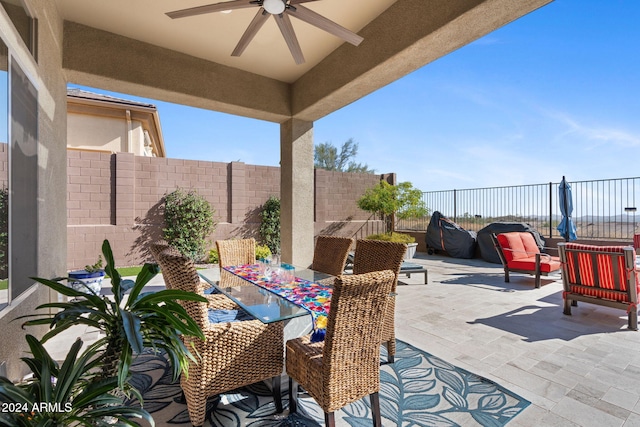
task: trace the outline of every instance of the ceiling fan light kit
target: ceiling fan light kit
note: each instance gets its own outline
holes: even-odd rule
[[[278,26],[296,63],[301,65],[305,61],[295,33],[288,16],[292,16],[302,21],[325,31],[355,46],[359,45],[363,41],[362,37],[321,15],[299,4],[318,0],[232,0],[223,2],[174,11],[165,14],[171,18],[175,19],[216,12],[226,12],[238,9],[253,7],[259,7],[258,11],[244,33],[230,56],[240,56],[265,22],[269,16],[273,16]]]
[[[286,7],[285,2],[281,0],[264,0],[262,5],[265,10],[269,13],[275,15],[277,15],[283,13]]]

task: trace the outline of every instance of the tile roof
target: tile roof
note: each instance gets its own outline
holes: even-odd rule
[[[67,95],[71,97],[80,98],[89,100],[93,100],[118,104],[150,108],[156,109],[156,105],[152,104],[119,98],[107,95],[94,93],[77,88],[67,88]]]

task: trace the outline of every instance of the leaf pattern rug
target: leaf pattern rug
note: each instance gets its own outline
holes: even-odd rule
[[[459,426],[482,426],[497,427],[505,425],[527,407],[531,403],[489,380],[459,368],[401,341],[397,341],[396,363],[382,365],[380,398],[383,426],[436,426],[440,427]],[[259,383],[210,398],[206,404],[212,410],[211,425],[229,427],[256,427],[315,426],[324,425],[323,412],[311,397],[303,394],[299,396],[299,413],[289,415],[287,409],[281,414],[275,414],[275,408],[269,387],[264,383]],[[165,357],[148,352],[140,355],[134,364],[132,382],[142,393],[145,409],[152,414],[157,426],[191,426],[186,406],[180,402],[181,391],[179,383],[173,384],[169,367]],[[336,413],[336,424],[340,426],[363,427],[372,425],[369,399],[365,398],[349,405]],[[288,407],[287,381],[283,380],[283,406]],[[386,359],[383,348],[382,358]]]

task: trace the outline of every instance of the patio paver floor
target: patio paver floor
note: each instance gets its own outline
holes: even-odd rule
[[[562,287],[560,275],[543,277],[541,289],[535,289],[533,276],[511,274],[511,283],[505,283],[502,267],[479,259],[466,260],[418,253],[413,261],[428,266],[429,284],[424,286],[422,274],[415,274],[411,279],[401,275],[398,288],[396,322],[396,336],[400,339],[462,368],[493,380],[530,401],[531,405],[508,425],[515,427],[545,426],[605,426],[640,427],[640,332],[628,331],[626,313],[620,310],[583,303],[573,309],[573,316],[562,315]],[[154,289],[162,286],[160,277],[153,282]]]
[[[505,283],[501,265],[488,263],[478,259],[464,260],[435,255],[418,254],[416,262],[425,264],[429,270],[429,286],[417,285],[416,279],[402,280],[412,285],[398,287],[396,322],[397,337],[449,362],[495,381],[532,402],[528,408],[511,422],[509,426],[640,426],[640,332],[626,330],[627,317],[624,311],[583,303],[573,309],[573,316],[562,315],[562,285],[560,275],[543,277],[541,289],[534,289],[534,277],[511,273],[511,283]]]

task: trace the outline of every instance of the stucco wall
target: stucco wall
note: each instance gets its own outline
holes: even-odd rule
[[[96,149],[111,152],[116,152],[127,151],[126,143],[127,137],[126,121],[118,118],[97,117],[84,114],[68,114],[68,146],[76,148],[81,148]]]
[[[109,152],[130,152],[141,156],[145,155],[144,127],[140,121],[131,119],[130,128],[125,117],[109,117],[78,113],[74,111],[68,114],[68,136],[67,145],[71,148]]]

